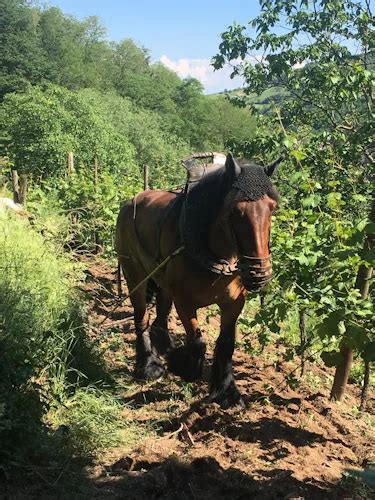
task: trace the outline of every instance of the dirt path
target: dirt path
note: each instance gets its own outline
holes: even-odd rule
[[[104,262],[97,262],[90,266],[86,288],[91,297],[91,335],[105,352],[106,358],[119,385],[124,403],[124,416],[153,430],[132,450],[114,449],[89,471],[90,477],[95,484],[95,498],[154,499],[244,499],[305,498],[311,499],[336,498],[366,498],[367,492],[351,478],[341,480],[344,468],[360,468],[375,461],[374,398],[369,402],[369,412],[361,417],[355,410],[358,400],[359,389],[351,384],[345,402],[340,405],[331,404],[328,400],[331,373],[325,368],[309,365],[305,383],[294,391],[285,384],[285,377],[296,366],[288,363],[279,364],[275,345],[256,358],[237,349],[234,358],[234,367],[239,387],[245,398],[247,408],[222,411],[216,404],[206,405],[201,402],[206,393],[210,366],[205,370],[203,381],[196,384],[186,384],[169,375],[153,383],[143,385],[135,384],[131,377],[134,361],[134,336],[131,307],[127,304],[116,311],[103,327],[97,327],[111,306],[115,289],[115,277],[112,269]],[[212,358],[212,349],[218,326],[218,318],[203,311],[200,317],[209,342],[208,360]],[[175,315],[171,322],[172,329],[182,336],[182,327]]]

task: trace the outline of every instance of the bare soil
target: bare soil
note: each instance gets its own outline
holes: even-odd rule
[[[124,417],[154,430],[132,450],[112,449],[87,470],[94,487],[93,498],[154,499],[268,499],[295,498],[318,499],[371,498],[371,493],[354,480],[342,478],[345,468],[363,468],[375,461],[374,392],[370,396],[366,414],[356,412],[360,390],[358,386],[350,384],[345,401],[339,405],[328,400],[332,371],[316,364],[308,364],[306,376],[298,388],[290,389],[285,378],[296,369],[298,363],[281,363],[279,353],[284,346],[274,345],[258,356],[252,356],[237,348],[234,357],[234,369],[237,382],[246,402],[246,409],[233,408],[225,411],[215,404],[204,404],[204,398],[207,394],[212,352],[219,325],[218,316],[202,310],[199,316],[209,344],[206,368],[202,382],[186,385],[171,374],[149,384],[135,383],[132,377],[135,354],[132,309],[128,300],[101,323],[112,309],[116,293],[115,274],[112,268],[100,260],[90,264],[85,290],[90,296],[90,334],[103,350],[111,371],[118,382],[124,405]],[[176,315],[172,314],[171,329],[182,343],[183,329]]]

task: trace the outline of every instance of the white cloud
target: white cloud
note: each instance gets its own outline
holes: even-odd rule
[[[230,78],[232,68],[228,65],[220,70],[214,71],[209,59],[190,59],[184,58],[174,61],[164,55],[160,58],[160,62],[170,69],[176,72],[181,78],[185,78],[189,76],[196,78],[201,82],[205,89],[206,93],[220,92],[226,89],[229,90],[243,86],[243,79],[240,77]]]

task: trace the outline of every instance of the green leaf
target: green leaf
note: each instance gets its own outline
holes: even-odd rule
[[[365,254],[364,259],[364,260],[370,264],[374,264],[375,262],[375,248]]]
[[[321,338],[336,336],[340,335],[345,331],[343,327],[343,313],[342,309],[337,311],[332,311],[322,322],[318,327],[318,333]],[[327,304],[327,299],[325,301]]]
[[[329,367],[333,367],[339,365],[343,360],[343,356],[337,351],[325,351],[321,353],[321,358],[328,368]]]
[[[364,360],[370,362],[375,361],[375,341],[373,342],[371,342],[366,345],[362,353],[362,356]]]
[[[309,263],[309,259],[305,256],[307,255],[302,254],[300,255],[299,255],[297,259],[300,264],[303,265],[308,265]]]
[[[293,147],[295,140],[293,138],[285,137],[283,141],[283,145],[287,147],[289,149]]]
[[[336,75],[332,75],[329,77],[331,82],[335,85],[336,84],[340,81],[340,76]]]
[[[304,151],[295,149],[294,149],[290,151],[290,154],[298,161],[300,161],[304,159],[307,155]]]

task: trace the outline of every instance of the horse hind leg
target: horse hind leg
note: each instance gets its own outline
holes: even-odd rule
[[[134,374],[135,377],[142,380],[150,380],[158,378],[164,374],[165,370],[163,363],[155,353],[153,349],[152,344],[148,330],[149,322],[149,315],[147,309],[147,302],[146,297],[147,285],[146,283],[130,296],[130,298],[134,311],[134,319],[136,335],[136,364]],[[138,276],[137,279],[130,279],[124,271],[130,291],[142,280],[142,276]]]
[[[159,288],[157,292],[156,303],[156,308],[157,316],[151,327],[150,336],[152,344],[152,348],[156,351],[158,355],[163,355],[167,353],[172,349],[173,345],[168,329],[168,319],[171,309],[173,301],[169,292],[161,288]]]

